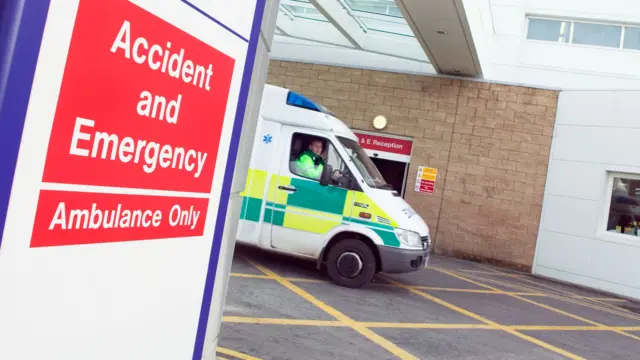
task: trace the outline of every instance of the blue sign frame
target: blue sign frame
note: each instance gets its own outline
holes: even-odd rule
[[[0,55],[2,59],[0,71],[0,194],[0,250],[10,198],[26,115],[45,25],[51,0],[5,0],[0,11]],[[179,0],[249,44],[233,128],[224,177],[208,267],[193,354],[193,360],[200,360],[202,356],[213,291],[231,188],[241,133],[251,82],[266,0],[257,0],[250,37],[248,40],[221,22],[186,0]]]

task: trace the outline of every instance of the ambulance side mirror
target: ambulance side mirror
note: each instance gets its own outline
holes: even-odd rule
[[[330,183],[333,171],[332,166],[327,164],[323,168],[323,170],[321,174],[319,182],[321,186],[328,186]]]

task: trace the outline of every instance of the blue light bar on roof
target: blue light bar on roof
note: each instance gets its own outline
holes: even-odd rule
[[[310,110],[327,114],[332,114],[325,107],[321,105],[316,103],[302,95],[292,91],[289,91],[287,98],[287,105],[298,107]]]

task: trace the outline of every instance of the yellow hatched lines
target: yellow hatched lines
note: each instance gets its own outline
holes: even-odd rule
[[[640,316],[636,315],[629,310],[617,308],[612,308],[611,305],[598,303],[591,303],[584,300],[599,300],[603,298],[595,297],[579,297],[576,295],[569,292],[552,288],[552,289],[566,295],[560,295],[542,291],[541,289],[528,286],[515,284],[510,282],[486,278],[481,276],[462,274],[467,278],[477,280],[481,282],[504,286],[513,289],[517,289],[523,291],[537,291],[541,293],[541,296],[548,297],[594,309],[627,318],[640,321]],[[536,285],[542,285],[532,281],[528,281]],[[434,267],[434,270],[439,269]]]
[[[415,294],[423,297],[441,305],[452,310],[472,318],[490,326],[494,326],[498,327],[503,331],[527,341],[533,343],[546,349],[557,353],[574,360],[584,359],[579,356],[528,335],[523,334],[513,329],[506,327],[504,327],[497,323],[472,312],[445,301],[427,293],[409,286],[403,285],[391,279],[388,280],[399,286],[404,288]]]
[[[418,358],[411,354],[384,338],[375,333],[368,328],[355,321],[336,309],[326,304],[299,287],[265,267],[255,263],[248,259],[245,259],[265,274],[306,300],[335,318],[359,333],[373,342],[379,345],[400,359],[418,360]]]
[[[461,272],[473,274],[480,274],[498,276],[512,277],[516,278],[520,278],[527,275],[511,273],[495,272],[490,271],[474,270],[458,270]]]
[[[441,287],[423,286],[417,285],[412,287],[416,289],[425,290],[454,292],[488,294],[500,294],[524,296],[535,297],[550,297],[618,315],[640,321],[640,317],[629,310],[616,307],[612,303],[622,303],[628,301],[624,299],[601,297],[580,296],[566,292],[568,295],[558,295],[534,288],[493,279],[484,278],[480,276],[475,276],[461,273],[471,279],[475,279],[520,290],[520,292],[515,292],[500,290],[482,289],[449,288]],[[330,283],[330,281],[317,279],[292,277],[285,277],[286,280],[296,283]],[[252,278],[274,280],[267,275],[239,273],[232,273],[231,277]],[[375,283],[371,285],[386,286],[397,286],[390,283]],[[449,271],[451,270],[429,267],[434,270],[440,270]],[[587,300],[595,302],[596,304],[587,303],[581,300]]]
[[[231,276],[272,280],[277,282],[335,318],[337,320],[312,320],[224,316],[223,321],[227,323],[236,323],[295,326],[349,327],[385,349],[400,359],[417,359],[415,356],[375,333],[370,329],[381,328],[414,329],[465,329],[503,331],[571,359],[582,359],[582,357],[523,333],[521,331],[609,331],[638,340],[640,338],[625,331],[640,331],[640,326],[608,326],[554,307],[533,300],[526,297],[546,297],[558,299],[640,321],[640,317],[611,308],[605,301],[619,302],[624,300],[609,298],[580,296],[551,287],[546,287],[564,295],[559,295],[537,288],[485,277],[490,275],[503,274],[508,279],[531,282],[538,286],[544,287],[540,284],[527,280],[527,276],[501,272],[490,268],[486,271],[455,271],[431,266],[430,269],[447,275],[480,287],[480,289],[466,289],[405,285],[385,276],[386,283],[372,283],[379,286],[391,286],[405,289],[413,293],[480,322],[480,324],[470,324],[386,322],[358,322],[336,309],[328,305],[294,284],[294,282],[321,283],[329,283],[325,280],[289,277],[282,277],[269,269],[248,259],[245,259],[265,275],[234,273]],[[589,325],[576,326],[502,325],[434,296],[428,291],[442,291],[506,295],[531,304],[583,322]],[[491,286],[488,282],[520,291],[507,291]],[[587,301],[594,301],[597,305]]]
[[[426,323],[392,322],[356,322],[367,328],[411,329],[419,329],[454,330],[460,329],[479,330],[497,330],[510,329],[518,331],[612,331],[616,330],[623,331],[640,331],[640,326],[557,326],[534,325],[510,325],[488,324]],[[318,320],[296,319],[269,318],[234,316],[223,316],[223,322],[228,323],[269,325],[304,326],[325,327],[349,327],[349,324],[336,320]]]
[[[282,325],[305,326],[339,327],[345,327],[349,325],[340,321],[311,320],[297,319],[268,318],[233,316],[223,316],[223,322],[228,323],[258,324],[265,325]]]
[[[215,352],[219,353],[239,359],[244,360],[261,360],[261,359],[229,349],[221,347],[217,347]],[[219,356],[216,356],[217,359],[226,359]]]
[[[446,291],[453,292],[474,293],[495,294],[500,293],[499,291],[482,289],[471,289],[449,288],[438,287],[422,286],[411,286],[415,288],[426,290]],[[284,277],[284,279],[291,282],[310,283],[331,283],[327,280],[314,279],[306,278]],[[272,278],[266,275],[238,273],[232,273],[231,276],[235,277],[273,280]],[[515,292],[512,294],[532,296],[545,296],[544,294],[535,292]],[[396,287],[396,285],[389,283],[376,283],[371,285],[386,286],[392,286]]]
[[[480,286],[487,288],[487,289],[499,291],[500,293],[520,300],[537,306],[557,313],[592,325],[598,327],[606,328],[607,326],[597,322],[585,318],[539,302],[514,294],[505,292],[501,290],[457,274],[447,270],[439,269],[435,270],[442,272],[459,279]],[[627,333],[623,331],[614,329],[613,332],[638,340],[640,340],[640,337]]]

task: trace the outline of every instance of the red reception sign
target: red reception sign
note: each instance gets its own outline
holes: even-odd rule
[[[356,132],[354,131],[355,135],[358,137],[361,147],[369,150],[387,152],[407,156],[411,155],[412,141],[408,140],[389,137],[375,135]]]
[[[44,190],[40,192],[31,246],[36,247],[202,236],[209,198],[174,197],[166,194],[146,195],[117,194],[123,188],[209,194],[212,186],[218,149],[235,61],[230,57],[126,0],[80,1],[50,137],[43,178],[43,183],[113,187],[116,194],[89,193],[80,188],[71,192]],[[122,219],[126,212],[132,219]]]

